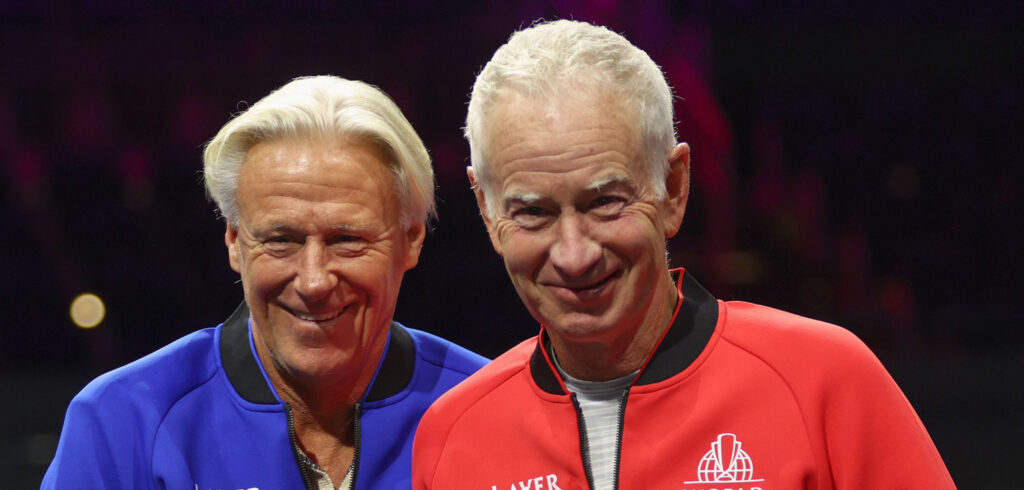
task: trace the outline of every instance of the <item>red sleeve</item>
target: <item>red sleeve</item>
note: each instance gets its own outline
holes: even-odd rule
[[[828,384],[823,395],[821,413],[827,452],[837,489],[956,488],[938,452],[920,419],[898,386],[878,360],[860,340],[844,330],[846,348],[834,354],[834,358],[843,361],[831,368],[832,382]]]
[[[448,424],[440,423],[437,411],[443,409],[438,407],[436,403],[425,413],[419,424],[414,440],[412,462],[412,490],[425,490],[430,488],[445,439],[443,433],[448,430],[439,428]]]
[[[450,457],[442,461],[452,432],[475,403],[488,394],[497,386],[527,368],[529,357],[538,340],[534,337],[524,341],[511,349],[451,389],[435,401],[421,419],[414,439],[412,459],[412,490],[426,490],[434,487],[435,476],[440,465],[450,463]],[[453,441],[454,447],[473,441]]]
[[[827,464],[835,488],[842,490],[865,489],[951,489],[955,486],[934,444],[910,403],[878,359],[854,334],[840,327],[760,306],[737,302],[728,302],[721,311],[729,319],[724,337],[766,362],[784,379],[797,399],[806,425],[821,464]]]

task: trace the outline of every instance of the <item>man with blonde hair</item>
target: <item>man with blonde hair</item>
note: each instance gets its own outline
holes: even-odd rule
[[[230,266],[240,274],[245,300],[223,325],[195,332],[142,359],[97,378],[77,395],[68,409],[57,453],[41,488],[140,489],[387,489],[409,487],[412,437],[419,418],[435,398],[484,364],[485,359],[435,336],[400,325],[392,320],[403,274],[416,265],[434,207],[434,179],[427,151],[407,120],[385,93],[365,83],[328,76],[298,78],[267,96],[226,124],[204,149],[206,187],[226,222],[225,238]]]
[[[424,416],[414,442],[413,489],[561,490],[656,489],[705,490],[953,488],[948,472],[915,412],[880,363],[856,337],[841,328],[761,306],[716,300],[684,269],[669,269],[665,242],[680,229],[689,191],[689,146],[675,141],[671,92],[658,66],[642,51],[612,31],[580,22],[558,21],[537,24],[514,34],[481,71],[473,88],[465,127],[473,162],[468,172],[486,228],[523,303],[541,324],[540,334],[512,349],[439,399]]]

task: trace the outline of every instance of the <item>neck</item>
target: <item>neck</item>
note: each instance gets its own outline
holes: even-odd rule
[[[308,457],[327,473],[333,482],[341,482],[349,466],[353,460],[356,444],[355,435],[355,405],[366,388],[367,383],[341,384],[350,388],[339,388],[336,397],[327,392],[326,386],[302,390],[303,394],[299,394],[293,389],[278,389],[279,396],[292,407],[293,425],[298,446]]]
[[[254,341],[259,360],[265,369],[268,378],[281,400],[290,405],[292,410],[296,435],[307,454],[313,457],[318,452],[310,446],[320,446],[325,444],[308,444],[307,441],[318,440],[331,441],[326,445],[351,446],[353,438],[353,408],[367,390],[386,347],[387,336],[382,336],[379,345],[370,346],[366,355],[352,358],[346,365],[338,366],[328,372],[315,375],[291,372],[279,364],[265,344],[258,337],[258,331],[254,331]]]
[[[353,358],[345,365],[339,366],[328,373],[312,376],[288,372],[277,362],[265,344],[258,338],[254,338],[258,357],[279,397],[291,406],[293,424],[297,445],[308,457],[327,473],[333,482],[341,482],[353,460],[355,449],[355,406],[367,390],[386,347],[387,336],[383,336],[379,345],[372,346],[366,355]]]
[[[304,454],[327,473],[333,483],[341,482],[353,461],[356,443],[355,436],[355,412],[352,404],[345,409],[326,416],[322,413],[307,411],[296,405],[293,409],[293,423],[297,444]]]
[[[669,326],[678,301],[676,286],[669,274],[657,289],[642,319],[636,328],[626,329],[626,333],[612,339],[599,339],[580,341],[561,337],[554,330],[548,329],[553,349],[563,370],[574,378],[592,381],[605,381],[625,376],[642,368]]]

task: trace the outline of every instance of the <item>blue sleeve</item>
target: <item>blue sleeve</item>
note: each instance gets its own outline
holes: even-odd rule
[[[43,479],[41,490],[78,488],[101,489],[148,489],[154,487],[150,468],[152,434],[147,435],[153,426],[153,413],[147,410],[115,387],[94,382],[73,399],[67,411],[56,454]]]

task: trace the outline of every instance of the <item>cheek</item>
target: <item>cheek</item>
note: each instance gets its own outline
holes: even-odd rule
[[[402,263],[403,255],[398,251],[393,250],[389,251],[374,251],[360,257],[340,259],[332,270],[340,277],[339,286],[345,289],[354,288],[365,292],[370,295],[384,295],[393,290],[397,290],[404,273]]]
[[[503,249],[508,248],[509,244],[517,238],[518,233],[516,233],[518,229],[511,220],[501,219],[493,222],[493,230],[491,230],[494,236],[496,236]]]
[[[650,257],[656,259],[663,255],[664,241],[665,240],[658,227],[654,225],[649,216],[643,213],[636,213],[625,216],[611,223],[607,223],[597,226],[599,239],[605,247],[616,253],[630,257],[635,261]]]
[[[539,267],[547,254],[547,241],[540,234],[529,234],[517,231],[510,228],[501,236],[502,253],[506,266],[510,273],[519,274],[527,274]]]
[[[283,287],[291,278],[291,266],[285,261],[278,259],[274,259],[263,256],[248,259],[243,265],[241,275],[244,284],[255,291],[265,292]]]

